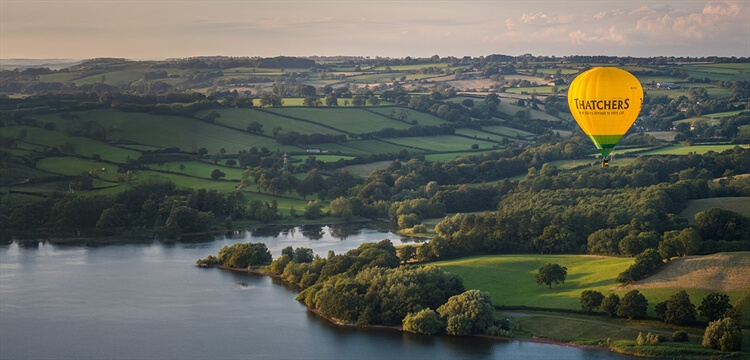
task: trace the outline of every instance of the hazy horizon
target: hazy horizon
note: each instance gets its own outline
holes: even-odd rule
[[[547,0],[503,1],[474,0],[462,1],[407,0],[403,1],[328,0],[324,1],[238,1],[100,0],[43,1],[1,0],[0,5],[0,59],[85,59],[107,57],[141,60],[157,60],[198,56],[377,56],[394,58],[439,56],[474,57],[493,54],[520,55],[528,53],[539,56],[595,55],[646,57],[661,56],[693,57],[722,56],[750,57],[750,0],[709,1],[643,0],[629,2],[582,0],[568,2]]]

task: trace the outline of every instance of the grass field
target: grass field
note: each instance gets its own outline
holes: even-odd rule
[[[655,131],[651,132],[646,132],[645,134],[649,135],[659,140],[669,141],[673,141],[675,137],[678,133],[673,131]]]
[[[39,160],[36,164],[37,169],[56,174],[67,176],[85,176],[92,175],[105,180],[114,181],[117,173],[117,167],[106,163],[71,157],[51,157]]]
[[[241,180],[244,169],[236,167],[229,167],[222,165],[223,161],[221,161],[217,164],[198,161],[178,161],[174,162],[168,162],[157,164],[148,164],[149,169],[172,172],[176,174],[182,174],[195,177],[210,179],[211,172],[215,169],[218,169],[226,174],[223,180],[234,180],[238,182]],[[180,165],[184,165],[184,170],[180,169]]]
[[[459,151],[466,151],[471,150],[472,144],[478,144],[480,149],[491,149],[497,143],[474,139],[469,139],[457,136],[447,135],[441,135],[443,136],[419,137],[412,137],[388,139],[388,142],[394,143],[406,147],[413,147],[419,149],[424,149],[436,152]],[[413,150],[409,150],[411,154]]]
[[[606,294],[610,292],[610,288],[616,285],[615,277],[633,263],[633,258],[623,258],[576,255],[496,255],[471,257],[455,260],[437,262],[436,265],[450,272],[462,276],[466,289],[478,289],[491,293],[494,305],[515,306],[527,306],[564,309],[580,309],[578,299],[582,290],[596,290]],[[568,268],[568,276],[565,283],[550,289],[545,285],[537,286],[534,276],[538,268],[547,263],[557,263]]]
[[[411,121],[416,120],[419,126],[439,126],[448,122],[436,116],[429,114],[412,110],[407,108],[399,107],[379,107],[377,108],[369,108],[367,109],[385,116],[390,116],[394,112],[398,112],[405,111],[407,115],[405,120],[411,127]]]
[[[216,110],[208,110],[197,113],[196,117],[203,117],[211,111],[217,111],[221,116],[216,121],[239,130],[245,131],[250,123],[257,122],[263,125],[263,135],[271,136],[274,128],[278,126],[282,128],[281,133],[287,133],[291,131],[295,131],[301,134],[331,134],[335,135],[342,134],[342,132],[326,127],[310,123],[272,114],[267,112],[250,109],[220,109]]]
[[[750,218],[750,197],[720,197],[718,198],[713,198],[689,200],[688,205],[678,216],[678,217],[687,219],[690,224],[695,224],[694,216],[699,212],[707,210],[711,208],[719,208],[736,212]]]
[[[0,168],[0,186],[7,186],[25,183],[34,180],[39,180],[43,179],[56,178],[57,176],[47,172],[24,166],[17,166],[19,167]]]
[[[484,153],[488,151],[468,151],[464,152],[452,152],[448,153],[430,154],[425,155],[425,159],[429,161],[439,161],[446,162],[462,156],[472,155]]]
[[[495,142],[499,142],[507,138],[507,137],[486,132],[478,130],[467,128],[464,128],[455,130],[455,134],[472,137],[472,138],[489,141]]]
[[[313,157],[317,160],[325,162],[336,162],[341,159],[350,160],[354,158],[353,156],[338,155],[316,154],[312,154],[308,155],[303,155],[291,156],[290,159],[294,159],[302,161],[306,161],[309,157]]]
[[[75,154],[90,157],[95,154],[99,154],[103,160],[118,162],[125,162],[128,157],[135,159],[140,158],[140,153],[136,151],[122,148],[88,138],[75,136],[71,136],[61,131],[52,131],[45,129],[35,127],[17,126],[11,127],[3,127],[0,131],[0,135],[7,137],[13,137],[21,140],[21,142],[32,145],[32,149],[39,151],[43,150],[38,145],[45,147],[56,148],[60,149],[66,147],[70,148],[64,152],[71,152],[70,156]],[[24,131],[26,136],[21,136]]]
[[[385,139],[388,141],[374,140],[367,140],[349,141],[341,145],[342,149],[346,148],[355,150],[363,155],[367,155],[379,153],[396,154],[403,150],[407,150],[411,154],[423,152],[417,149],[413,149],[412,146],[406,145],[400,145],[395,142],[396,139]],[[405,139],[404,137],[399,139]]]
[[[388,117],[375,114],[362,109],[352,108],[337,109],[323,108],[302,108],[272,108],[267,110],[276,114],[294,117],[304,119],[329,126],[344,132],[360,133],[377,131],[387,127],[398,129],[406,129],[412,125],[400,121],[389,119]]]
[[[206,148],[210,154],[218,153],[221,148],[225,148],[228,153],[237,153],[241,150],[247,150],[251,147],[265,147],[271,150],[290,151],[300,149],[281,145],[272,139],[218,126],[192,118],[172,116],[163,116],[139,113],[129,113],[107,110],[96,110],[79,113],[80,117],[85,120],[94,120],[100,122],[107,131],[107,141],[125,140],[141,144],[164,147],[177,147],[184,151],[196,151],[201,148]]]
[[[558,309],[580,310],[579,297],[582,290],[597,290],[605,295],[614,292],[621,296],[632,289],[637,289],[642,292],[649,302],[649,315],[654,316],[653,306],[681,290],[687,290],[692,302],[700,304],[700,300],[711,291],[725,291],[733,301],[741,295],[742,290],[737,290],[737,285],[724,285],[741,283],[750,276],[750,252],[742,252],[679,259],[669,263],[661,270],[647,279],[625,288],[619,287],[615,280],[617,275],[634,262],[633,258],[625,258],[583,255],[501,255],[479,256],[438,262],[434,264],[447,271],[462,276],[466,289],[477,289],[489,292],[495,305],[508,306],[523,306]],[[546,285],[537,286],[534,276],[538,268],[547,263],[557,263],[568,268],[568,275],[564,284],[560,284],[549,290]],[[713,274],[728,274],[726,281],[718,281]],[[724,263],[725,269],[715,270],[715,265]],[[723,290],[725,286],[731,290]]]
[[[671,146],[642,153],[639,155],[685,155],[690,153],[703,154],[709,151],[720,152],[732,149],[738,146],[749,149],[750,145],[696,145],[692,146],[672,145]]]
[[[535,134],[521,130],[503,126],[486,126],[482,129],[489,132],[501,135],[509,138],[516,139],[525,139],[536,136]]]

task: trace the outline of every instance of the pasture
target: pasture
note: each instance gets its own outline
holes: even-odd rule
[[[266,110],[275,114],[307,120],[319,124],[331,127],[340,131],[350,133],[362,133],[378,131],[384,128],[389,127],[396,129],[406,129],[412,125],[361,109],[353,108],[334,109],[328,108],[271,108]]]
[[[114,182],[117,174],[117,166],[111,164],[90,160],[83,159],[72,157],[50,157],[39,160],[36,164],[36,168],[43,171],[64,176],[90,176]]]
[[[719,197],[715,198],[697,199],[688,201],[688,206],[678,214],[678,217],[687,219],[690,224],[695,224],[695,215],[700,212],[713,208],[719,208],[736,212],[743,215],[743,216],[750,217],[750,197]]]
[[[53,131],[41,128],[21,126],[10,126],[8,127],[3,127],[0,133],[3,137],[12,137],[21,141],[21,142],[32,146],[29,150],[42,151],[46,148],[58,148],[60,151],[69,155],[78,155],[90,157],[97,153],[104,160],[123,163],[129,158],[136,159],[140,156],[139,152],[114,146],[109,144],[88,138],[69,135],[61,131]]]
[[[406,149],[410,154],[423,152],[425,150],[419,149],[415,149],[411,146],[407,145],[403,145],[392,140],[397,140],[395,139],[388,139],[386,140],[367,140],[349,141],[342,145],[342,148],[347,148],[355,150],[362,153],[363,155],[378,154],[376,153],[385,154],[396,154]],[[400,139],[407,139],[405,138],[397,138]]]
[[[227,175],[221,179],[226,180],[231,180],[239,182],[241,180],[244,169],[236,167],[228,167],[222,165],[223,161],[221,161],[217,164],[199,161],[176,161],[174,162],[167,162],[156,164],[149,164],[148,168],[152,170],[156,170],[206,179],[210,179],[211,174],[214,169],[218,169]],[[180,169],[182,165],[185,169]]]
[[[472,150],[472,145],[476,144],[481,149],[492,149],[496,143],[475,139],[468,139],[463,137],[451,135],[440,135],[442,136],[418,137],[409,137],[388,139],[388,142],[409,148],[410,153],[413,151],[410,149],[438,152],[463,151]]]
[[[401,107],[397,107],[386,107],[366,108],[368,110],[393,119],[397,117],[403,111],[406,115],[404,121],[411,126],[411,122],[416,120],[418,125],[423,126],[439,126],[448,123],[444,120],[431,114],[416,111],[411,109]]]
[[[685,155],[690,153],[703,154],[709,151],[720,152],[733,149],[737,146],[745,148],[750,148],[750,145],[737,145],[733,144],[725,145],[699,145],[687,146],[674,144],[670,146],[641,153],[640,155]]]
[[[444,270],[462,276],[466,289],[477,289],[489,292],[496,306],[528,306],[544,308],[569,309],[580,309],[578,299],[582,290],[596,290],[606,294],[611,292],[610,288],[616,286],[615,277],[633,263],[634,258],[623,258],[585,255],[530,255],[497,255],[469,257],[455,260],[440,261],[435,264]],[[568,268],[568,275],[564,284],[557,285],[550,289],[545,285],[537,286],[534,276],[539,268],[548,263],[557,263]]]
[[[437,161],[446,162],[454,159],[458,157],[470,155],[474,155],[487,152],[479,150],[481,151],[477,151],[455,152],[445,153],[429,154],[425,155],[425,159],[429,161]]]
[[[206,148],[210,154],[218,153],[222,147],[229,153],[237,153],[241,150],[247,150],[254,146],[259,148],[265,147],[271,150],[288,151],[299,151],[299,148],[281,145],[270,138],[251,134],[246,132],[214,125],[194,118],[122,112],[111,110],[94,110],[78,113],[79,117],[84,121],[92,120],[98,122],[106,129],[108,141],[122,141],[154,146],[163,148],[176,147],[183,151],[194,152],[201,148]]]
[[[353,156],[340,155],[318,154],[310,154],[306,155],[301,155],[291,156],[288,158],[303,162],[307,160],[308,158],[312,157],[319,161],[325,162],[326,163],[339,161],[340,159],[349,160],[353,159]]]
[[[482,130],[496,134],[498,134],[510,138],[517,139],[521,138],[522,139],[531,137],[535,136],[535,134],[521,130],[503,126],[484,126]]]
[[[747,289],[746,280],[750,275],[750,252],[740,252],[688,257],[672,261],[654,275],[626,287],[619,286],[615,280],[617,275],[633,263],[634,258],[627,258],[585,255],[490,255],[469,257],[455,260],[439,261],[433,264],[447,271],[461,276],[467,289],[478,289],[490,293],[495,306],[523,306],[554,309],[581,310],[578,298],[583,290],[596,290],[606,295],[615,291],[621,298],[629,290],[636,289],[643,293],[649,303],[649,316],[655,316],[654,306],[678,291],[685,290],[693,303],[699,305],[702,298],[712,291],[726,292],[734,302]],[[550,289],[544,284],[537,286],[534,277],[540,267],[548,263],[556,263],[567,268],[567,280]],[[726,280],[716,274],[727,274]],[[722,269],[714,268],[718,263]]]
[[[482,131],[469,128],[464,128],[455,130],[455,134],[476,139],[479,139],[494,142],[499,142],[509,138],[507,137]]]
[[[202,118],[212,111],[218,112],[221,116],[215,121],[239,130],[246,131],[247,127],[250,123],[257,122],[263,125],[262,130],[262,135],[271,136],[275,127],[281,127],[281,133],[286,133],[293,131],[302,134],[331,134],[335,135],[342,134],[343,132],[327,127],[308,122],[293,119],[264,111],[249,109],[221,109],[217,110],[208,110],[197,113],[195,117]]]

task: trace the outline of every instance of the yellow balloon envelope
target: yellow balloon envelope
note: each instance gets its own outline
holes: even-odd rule
[[[642,107],[643,99],[643,91],[638,79],[627,71],[611,67],[598,67],[584,72],[575,78],[568,89],[568,103],[572,114],[581,128],[589,137],[603,156],[607,158],[614,147],[631,126],[637,117]]]

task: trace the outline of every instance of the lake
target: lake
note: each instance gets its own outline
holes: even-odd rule
[[[272,228],[240,232],[214,238],[91,247],[54,245],[48,242],[14,243],[0,246],[0,359],[472,359],[634,359],[606,351],[518,341],[501,341],[466,337],[426,336],[395,331],[336,326],[317,316],[296,300],[296,291],[269,277],[195,266],[196,260],[218,252],[221,247],[238,242],[265,242],[276,259],[285,246],[308,247],[324,257],[330,249],[340,254],[364,243],[390,238],[396,246],[407,240],[387,231],[387,226],[372,224]]]

